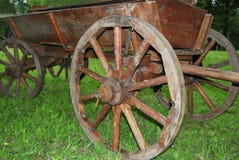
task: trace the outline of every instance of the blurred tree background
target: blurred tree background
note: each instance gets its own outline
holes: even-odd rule
[[[212,26],[212,28],[220,32],[230,40],[238,50],[239,48],[239,8],[239,0],[198,0],[198,7],[200,7],[206,10],[214,16],[214,20]],[[32,6],[41,6],[56,7],[68,5],[73,5],[85,3],[89,3],[97,1],[97,0],[61,0],[62,1],[56,0],[0,0],[0,17],[3,17],[8,16],[12,14],[22,14],[26,13],[28,9]],[[6,27],[4,24],[3,20],[0,20],[0,35],[5,35]],[[105,1],[103,0],[98,0],[99,1]]]

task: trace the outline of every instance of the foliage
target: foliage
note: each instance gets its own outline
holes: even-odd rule
[[[11,4],[9,0],[0,0],[0,18],[6,16],[10,14],[14,14],[16,11],[14,6],[12,2]],[[0,35],[4,36],[6,28],[6,24],[5,24],[4,20],[0,19]]]
[[[239,49],[239,45],[238,40],[239,42],[239,35],[238,37],[239,32],[239,28],[238,26],[239,20],[238,15],[239,17],[239,13],[237,8],[239,7],[239,2],[235,0],[202,0],[198,1],[198,6],[203,8],[205,9],[214,16],[213,25],[212,23],[212,28],[220,32],[230,40],[234,45],[237,49]]]
[[[95,2],[97,0],[62,0],[59,4],[59,0],[50,0],[52,1],[46,0],[29,0],[29,5],[34,6],[41,6],[56,7],[69,5],[73,5],[87,3]]]

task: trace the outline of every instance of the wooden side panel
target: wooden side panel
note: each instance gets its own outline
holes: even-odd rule
[[[199,31],[206,11],[203,10],[186,4],[182,2],[174,0],[156,0],[158,6],[160,21],[163,35],[165,36],[173,47],[174,48],[182,48],[193,49],[196,42]]]
[[[212,22],[213,18],[211,14],[205,14],[201,27],[199,31],[197,39],[195,43],[194,50],[201,49],[205,40],[206,40],[208,33],[209,30]]]
[[[31,14],[20,16],[19,16],[8,18],[8,22],[10,22],[11,28],[16,32],[17,30],[17,34],[18,38],[25,40],[27,42],[35,43],[46,42],[46,41],[52,43],[59,43],[59,39],[55,30],[52,24],[52,22],[48,15],[44,13],[39,13],[37,14]]]
[[[19,38],[32,43],[51,43],[60,44],[66,46],[70,46],[74,47],[84,32],[96,21],[101,18],[112,15],[125,15],[138,17],[146,21],[156,27],[168,40],[173,47],[174,48],[179,48],[194,49],[201,27],[205,13],[205,11],[186,4],[177,0],[154,0],[156,1],[134,2],[130,2],[107,4],[95,6],[88,6],[76,8],[53,10],[32,13],[26,15],[9,18],[12,28],[17,31],[16,34]],[[106,46],[113,45],[113,39],[109,36],[101,37],[100,43],[106,45]],[[126,40],[124,35],[123,37],[123,45]],[[127,34],[126,30],[123,34]]]

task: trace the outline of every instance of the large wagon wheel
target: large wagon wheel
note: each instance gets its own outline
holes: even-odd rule
[[[181,69],[176,56],[172,48],[165,38],[155,29],[150,25],[140,19],[132,17],[116,16],[100,19],[86,31],[79,41],[73,54],[72,67],[70,82],[71,96],[75,111],[80,124],[87,135],[92,141],[96,143],[100,142],[114,151],[123,153],[128,159],[141,159],[143,160],[153,158],[165,150],[173,141],[179,130],[184,115],[185,95],[185,88]],[[147,51],[150,47],[154,48],[161,57],[163,64],[165,75],[143,81],[136,82],[134,79],[138,68],[142,62]],[[135,53],[130,53],[126,56],[122,56],[123,44],[123,32],[130,29],[142,39]],[[151,87],[161,84],[168,84],[171,97],[172,107],[168,110],[158,103],[157,99]],[[104,36],[105,32],[106,34],[112,33],[114,47],[110,56],[104,55],[105,50],[99,40],[99,36]],[[84,67],[84,63],[85,53],[88,48],[93,48],[97,56],[97,59],[89,59],[89,68]],[[80,75],[84,73],[85,77],[80,80]],[[111,29],[111,32],[106,31]]]
[[[31,49],[29,45],[23,41],[13,38],[8,39],[4,39],[0,44],[0,55],[1,53],[0,60],[0,88],[6,95],[11,96],[20,96],[18,95],[24,96],[33,97],[37,95],[40,91],[43,85],[44,77],[42,68],[39,61],[38,57],[35,52]]]
[[[191,80],[187,86],[188,96],[189,114],[191,118],[197,120],[202,121],[211,119],[219,115],[228,109],[236,99],[238,92],[238,87],[233,83],[221,80],[210,78],[201,77],[193,76]],[[193,65],[197,65],[208,68],[212,68],[221,70],[239,72],[239,65],[237,53],[233,46],[228,39],[218,32],[211,29],[204,47],[204,50],[202,54],[196,58]],[[215,51],[216,49],[221,51]]]

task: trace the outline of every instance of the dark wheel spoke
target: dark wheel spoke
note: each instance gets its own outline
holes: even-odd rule
[[[9,64],[9,63],[5,61],[0,59],[0,64],[5,65],[3,66],[8,66]]]
[[[170,103],[170,100],[169,100],[163,95],[161,91],[158,91],[156,94],[157,97],[162,104],[165,108],[170,109],[170,107],[171,107],[169,103]]]
[[[217,69],[230,65],[230,62],[226,60],[227,61],[223,61],[219,63],[210,65],[209,64],[208,68],[212,68]]]
[[[23,56],[21,60],[21,65],[25,65],[26,63],[27,58],[28,54],[26,49],[24,49]]]
[[[9,76],[8,83],[5,85],[6,87],[8,89],[13,85],[14,79],[10,77]]]
[[[13,45],[14,51],[14,58],[16,63],[19,63],[19,55],[18,48],[17,44],[15,44]]]
[[[23,71],[22,76],[25,78],[27,78],[36,84],[37,84],[38,80],[38,79],[31,75],[24,72]]]
[[[7,74],[6,72],[2,72],[1,74],[0,72],[0,79],[8,75]]]
[[[1,49],[7,57],[10,63],[14,63],[14,58],[13,57],[8,50],[9,49],[7,49],[5,47],[1,48]]]
[[[19,96],[20,94],[20,89],[21,79],[19,78],[17,79],[16,80],[16,95]]]
[[[213,110],[215,109],[215,107],[211,100],[210,99],[207,95],[206,93],[201,86],[199,82],[194,82],[193,85],[198,91],[203,98],[210,109]]]
[[[211,49],[215,44],[216,42],[213,40],[211,40],[206,46],[204,49],[204,51],[197,60],[197,61],[194,62],[194,65],[200,65]]]
[[[25,78],[24,79],[22,76],[21,81],[23,84],[28,93],[31,93],[32,91],[32,90],[27,82]]]
[[[188,92],[188,104],[189,114],[192,115],[193,113],[193,106],[194,108],[193,103],[193,89],[191,84],[187,86]]]
[[[216,87],[223,90],[228,92],[230,89],[230,87],[215,81],[209,79],[203,78],[198,78],[198,81],[206,83],[211,85],[212,86]]]
[[[154,110],[150,107],[145,104],[141,101],[135,97],[133,96],[131,96],[127,98],[126,99],[125,101],[132,106],[136,107],[138,109],[151,118],[163,125],[165,125],[166,120],[167,118],[165,116]]]
[[[132,131],[137,142],[139,146],[139,147],[141,150],[145,150],[147,146],[147,145],[139,128],[136,120],[129,105],[127,104],[123,104],[125,105],[121,105],[121,108],[124,114],[125,115],[128,122]]]

